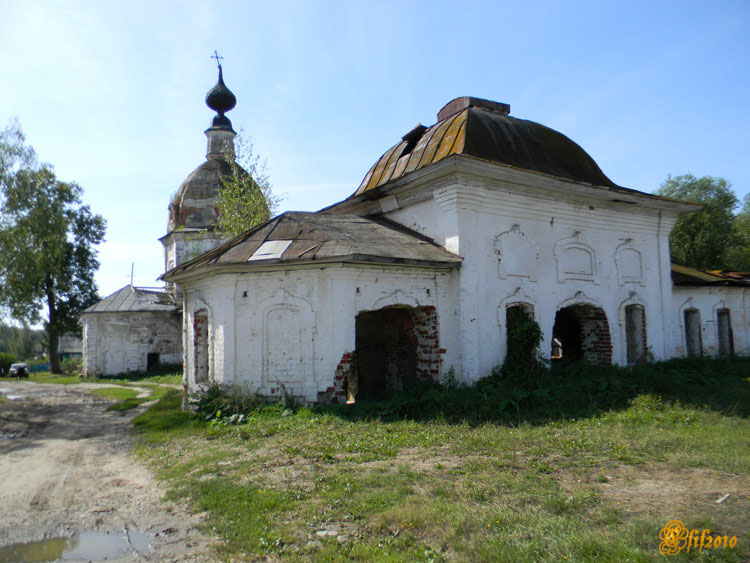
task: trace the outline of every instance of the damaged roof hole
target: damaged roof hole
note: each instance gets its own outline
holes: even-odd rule
[[[406,147],[402,150],[401,156],[407,155],[411,153],[419,140],[427,129],[427,127],[419,123],[414,127],[402,137],[402,140],[407,142]]]

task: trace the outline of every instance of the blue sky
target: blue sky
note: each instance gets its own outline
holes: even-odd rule
[[[306,2],[1,0],[0,11],[0,127],[15,115],[42,160],[53,164],[60,178],[81,184],[86,203],[108,220],[107,240],[100,248],[101,269],[96,276],[103,296],[129,283],[131,261],[135,263],[135,284],[152,286],[164,265],[159,237],[166,233],[167,205],[172,194],[205,156],[205,131],[214,115],[204,104],[205,93],[216,83],[215,48],[224,58],[225,81],[239,101],[229,116],[237,130],[243,129],[267,163],[275,192],[286,195],[280,210],[315,210],[350,196],[375,160],[418,122],[434,124],[437,111],[455,96],[470,95],[511,104],[511,115],[552,126],[582,145],[616,184],[651,192],[671,173],[727,177],[740,197],[750,192],[750,7],[749,1],[574,2],[458,2],[378,1]]]

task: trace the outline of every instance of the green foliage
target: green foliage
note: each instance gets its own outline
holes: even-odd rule
[[[675,177],[669,176],[657,191],[657,195],[703,204],[703,209],[698,212],[680,215],[670,236],[670,251],[672,261],[678,264],[699,269],[726,269],[729,260],[730,249],[739,244],[734,227],[734,210],[738,204],[737,198],[731,189],[731,184],[724,179],[707,176],[697,178],[690,174]]]
[[[242,424],[248,416],[261,411],[276,410],[280,413],[286,411],[293,412],[280,403],[271,404],[267,401],[263,401],[252,395],[235,392],[227,394],[218,385],[211,385],[206,392],[191,398],[191,404],[195,407],[195,411],[202,420],[209,421],[220,424]]]
[[[45,324],[50,352],[51,372],[61,372],[58,350],[59,337],[66,332],[80,333],[79,316],[82,310],[96,302],[98,298],[93,276],[99,265],[94,247],[104,239],[105,220],[81,203],[82,190],[77,184],[58,181],[50,165],[38,163],[32,147],[27,146],[18,123],[13,123],[0,133],[0,298],[0,307],[23,324],[40,322],[42,309],[46,307],[48,320]]]
[[[520,382],[538,379],[544,369],[545,363],[544,359],[540,357],[538,348],[542,340],[543,334],[539,324],[529,317],[528,313],[520,307],[509,307],[506,313],[507,337],[507,353],[506,358],[501,368],[500,373],[505,380]]]
[[[476,424],[489,421],[522,422],[536,422],[583,417],[627,406],[632,399],[643,393],[650,393],[665,399],[750,417],[750,358],[732,359],[699,357],[640,364],[633,367],[609,366],[593,366],[583,362],[550,367],[538,360],[528,361],[526,371],[510,368],[496,368],[489,376],[469,385],[449,381],[441,383],[417,381],[381,400],[361,400],[352,405],[327,405],[314,407],[313,412],[332,413],[348,419],[413,420],[438,420]],[[227,424],[240,424],[262,413],[292,414],[299,409],[280,403],[270,403],[242,393],[225,394],[219,386],[212,386],[207,392],[193,398],[195,410],[201,420]]]
[[[478,423],[485,421],[534,422],[586,416],[626,406],[632,399],[642,393],[652,393],[665,398],[750,417],[750,357],[732,360],[707,358],[674,359],[673,361],[639,364],[631,368],[616,366],[593,366],[583,362],[550,367],[537,363],[529,372],[532,378],[505,377],[502,369],[495,369],[491,375],[471,385],[443,385],[435,383],[418,383],[381,401],[359,401],[354,405],[316,407],[323,411],[331,411],[348,418],[359,419],[380,418],[386,420],[406,419],[423,420],[432,419]]]
[[[726,269],[745,272],[750,272],[750,194],[745,196],[741,210],[735,215],[733,225],[734,235],[736,243],[727,249]]]
[[[235,153],[225,155],[225,160],[230,164],[231,174],[222,178],[222,187],[218,195],[217,209],[218,215],[216,228],[218,233],[226,238],[233,238],[266,221],[274,214],[281,198],[273,194],[269,177],[266,171],[266,163],[260,161],[260,156],[254,153],[252,143],[245,139],[241,133],[235,140]]]
[[[61,364],[62,372],[68,375],[80,375],[81,371],[82,364],[82,360],[79,356],[79,358],[70,357],[63,360]]]
[[[14,363],[16,363],[16,358],[13,354],[5,353],[0,353],[0,369],[3,373],[7,375],[9,371],[10,366]]]
[[[10,352],[21,360],[29,360],[44,350],[46,337],[43,331],[22,327],[7,326],[0,324],[0,353],[5,352]]]

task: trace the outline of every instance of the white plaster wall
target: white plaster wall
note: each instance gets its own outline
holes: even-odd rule
[[[685,309],[695,308],[699,309],[703,354],[713,356],[718,354],[718,339],[717,310],[722,309],[729,309],[735,355],[750,355],[750,289],[732,286],[714,287],[693,287],[675,286],[673,293],[670,320],[671,327],[670,336],[670,356],[684,356],[686,352],[684,317]]]
[[[121,373],[146,371],[148,353],[160,353],[160,364],[178,364],[182,362],[182,341],[180,317],[173,313],[123,312],[121,313],[96,313],[83,315],[83,372],[86,377],[117,375]]]
[[[447,270],[365,265],[334,265],[241,274],[223,274],[181,285],[185,298],[185,365],[186,381],[191,389],[195,389],[194,370],[195,339],[193,332],[194,313],[203,308],[207,309],[209,318],[209,381],[267,396],[280,396],[286,393],[308,402],[318,401],[318,394],[332,387],[337,366],[343,355],[355,349],[355,318],[360,311],[374,310],[393,305],[433,306],[437,309],[441,346],[447,350],[442,365],[444,373],[460,362],[456,321],[456,275]],[[274,367],[268,365],[269,355]]]
[[[173,232],[161,241],[164,245],[165,261],[165,271],[168,271],[211,250],[225,241],[211,232],[181,231],[178,230]]]
[[[458,314],[459,320],[459,349],[463,359],[459,372],[464,380],[474,380],[489,374],[493,367],[501,364],[506,354],[505,307],[524,301],[533,305],[535,318],[544,331],[543,352],[548,353],[556,311],[575,302],[592,304],[603,309],[607,316],[613,348],[613,363],[626,363],[624,324],[624,306],[635,303],[645,306],[648,344],[656,359],[669,357],[667,318],[671,319],[671,280],[669,274],[668,236],[675,219],[674,214],[641,206],[590,199],[535,187],[462,174],[433,192],[433,197],[406,208],[389,212],[388,217],[433,238],[464,258],[460,273]],[[586,269],[587,252],[591,262]]]

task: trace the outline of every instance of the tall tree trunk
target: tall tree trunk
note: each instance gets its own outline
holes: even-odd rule
[[[59,355],[59,335],[57,334],[57,330],[50,322],[49,331],[49,344],[50,370],[52,374],[61,374],[62,372]]]
[[[48,313],[49,317],[48,328],[50,371],[53,374],[62,374],[59,355],[59,339],[58,326],[59,322],[56,305],[56,301],[51,278],[48,275],[45,281],[48,306]]]

